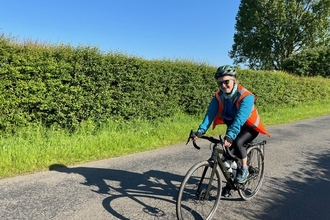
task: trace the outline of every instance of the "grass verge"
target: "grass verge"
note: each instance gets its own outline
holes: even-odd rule
[[[185,142],[190,130],[196,129],[204,116],[189,116],[182,114],[178,114],[170,119],[165,119],[161,121],[148,122],[139,120],[122,123],[112,121],[98,129],[95,129],[94,125],[88,122],[84,123],[78,131],[73,134],[70,134],[63,130],[58,130],[46,129],[41,126],[32,126],[23,128],[14,135],[3,135],[0,140],[0,178],[46,170],[53,164],[61,164],[70,165],[82,163],[95,160],[116,157],[159,148],[170,145]],[[330,114],[330,100],[319,102],[313,101],[295,106],[271,107],[267,109],[260,110],[263,121],[267,125],[277,125]],[[213,136],[225,133],[225,126],[219,126],[214,130],[209,129],[208,134]]]

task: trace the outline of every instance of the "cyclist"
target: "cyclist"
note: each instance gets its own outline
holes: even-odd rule
[[[219,67],[216,71],[214,76],[217,81],[219,88],[209,105],[205,116],[196,133],[196,138],[199,137],[205,133],[213,122],[213,130],[217,124],[225,124],[227,127],[224,139],[224,146],[232,150],[241,161],[242,167],[238,168],[236,177],[234,181],[240,183],[244,183],[246,180],[249,174],[247,163],[247,152],[244,146],[245,144],[250,142],[256,138],[260,132],[269,136],[270,135],[263,126],[255,105],[255,96],[238,82],[237,77],[237,73],[234,67],[229,65],[225,65]],[[230,191],[229,186],[226,186],[223,191],[222,196],[230,196]]]

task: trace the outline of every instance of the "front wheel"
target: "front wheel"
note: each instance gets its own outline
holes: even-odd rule
[[[214,214],[216,210],[220,200],[221,184],[221,180],[220,173],[218,169],[215,170],[213,178],[211,177],[212,171],[212,165],[209,161],[204,161],[196,164],[188,171],[184,179],[181,184],[178,194],[177,198],[176,207],[177,218],[180,220],[194,219],[211,219]]]
[[[252,146],[247,149],[247,164],[249,167],[249,175],[246,182],[238,185],[238,191],[241,198],[245,200],[249,200],[253,198],[256,195],[260,188],[262,184],[262,182],[264,178],[264,156],[261,150],[258,146]]]

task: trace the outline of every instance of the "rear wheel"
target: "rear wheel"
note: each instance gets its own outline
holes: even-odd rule
[[[264,177],[264,156],[261,149],[257,146],[252,146],[247,149],[247,160],[248,158],[247,164],[249,167],[249,174],[248,178],[246,182],[238,185],[238,191],[241,198],[245,200],[249,200],[253,198],[258,192],[262,184]]]
[[[220,173],[217,168],[212,180],[211,177],[212,169],[212,165],[208,161],[204,161],[194,165],[187,173],[184,179],[181,184],[178,194],[176,208],[177,217],[179,220],[184,219],[211,219],[215,212],[220,201],[221,183]],[[207,189],[210,182],[211,181],[209,194],[207,196]]]

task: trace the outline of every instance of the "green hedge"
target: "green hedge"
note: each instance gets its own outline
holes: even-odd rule
[[[330,80],[325,78],[319,77],[300,77],[294,76],[284,72],[258,71],[243,70],[240,73],[240,78],[243,85],[256,94],[257,98],[258,96],[257,104],[263,108],[285,105],[294,106],[308,101],[315,100],[319,100],[330,99]]]
[[[205,64],[176,60],[146,60],[138,57],[125,55],[118,53],[104,53],[94,47],[73,47],[69,45],[47,45],[30,42],[26,43],[17,43],[3,36],[0,39],[0,130],[5,131],[12,131],[18,126],[22,126],[32,123],[41,123],[48,127],[56,127],[74,129],[83,121],[91,120],[98,124],[106,123],[108,119],[121,120],[129,120],[135,118],[151,120],[166,117],[170,117],[178,112],[182,112],[194,115],[204,113],[209,102],[217,89],[213,76],[216,68]],[[261,72],[246,70],[238,70],[241,83],[258,95],[258,105],[265,108],[270,105],[290,105],[300,103],[312,99],[329,99],[330,89],[330,81],[322,78],[299,78],[284,73],[274,72]]]
[[[205,106],[211,92],[209,73],[214,72],[214,68],[201,64],[197,65],[180,61],[149,61],[136,57],[131,57],[116,53],[102,53],[98,48],[88,47],[79,47],[75,48],[67,45],[50,46],[31,43],[21,44],[16,44],[3,37],[0,43],[0,69],[1,79],[0,90],[1,94],[0,101],[1,105],[0,126],[2,130],[12,129],[20,125],[39,122],[47,126],[53,126],[73,129],[84,120],[92,120],[98,123],[103,123],[109,119],[128,120],[132,118],[152,119],[171,116],[179,111],[197,113],[199,104]]]
[[[330,78],[330,46],[322,46],[314,48],[309,48],[304,50],[299,53],[292,55],[288,58],[283,61],[282,68],[283,70],[299,76],[319,76],[326,77]]]

